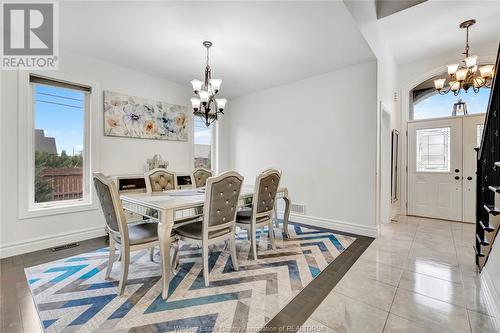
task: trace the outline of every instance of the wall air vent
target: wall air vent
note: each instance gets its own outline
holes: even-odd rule
[[[77,242],[73,243],[67,244],[61,246],[53,247],[52,250],[54,252],[63,250],[79,246],[80,244]]]
[[[305,205],[303,204],[298,204],[292,203],[290,209],[291,212],[293,213],[302,214],[300,215],[305,215]]]

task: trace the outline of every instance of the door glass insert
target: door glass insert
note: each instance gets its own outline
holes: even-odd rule
[[[484,124],[479,124],[478,126],[477,124],[476,130],[477,138],[477,142],[476,147],[478,147],[479,148],[481,144],[482,136],[484,128]]]
[[[441,127],[443,128],[421,129],[416,129],[417,148],[416,155],[416,168],[417,172],[450,172],[450,141],[451,127]]]

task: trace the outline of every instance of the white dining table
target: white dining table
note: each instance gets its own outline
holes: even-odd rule
[[[162,298],[167,299],[171,276],[170,261],[171,235],[173,229],[186,223],[186,220],[203,216],[203,207],[205,200],[204,188],[199,189],[187,189],[148,193],[127,193],[120,196],[124,209],[130,212],[144,216],[158,222],[158,233],[162,271]],[[288,229],[288,222],[290,210],[290,199],[288,195],[288,189],[285,187],[279,187],[276,198],[284,200],[285,204],[283,223],[283,232],[285,237],[289,238]],[[249,185],[244,185],[241,190],[238,205],[241,207],[251,205],[254,192],[254,187]]]

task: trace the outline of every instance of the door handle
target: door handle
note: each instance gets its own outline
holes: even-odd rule
[[[458,176],[453,177],[456,179],[454,180],[459,180],[461,178]]]
[[[453,170],[456,172],[454,173],[459,173],[461,171],[458,169]]]
[[[473,177],[469,176],[468,175],[467,180],[471,181],[469,180],[472,180],[472,178]]]

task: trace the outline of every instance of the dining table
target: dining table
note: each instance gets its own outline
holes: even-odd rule
[[[151,221],[158,223],[158,234],[161,260],[162,282],[162,298],[167,300],[169,288],[169,284],[171,277],[171,266],[170,253],[172,238],[172,230],[187,223],[192,223],[192,219],[203,217],[203,208],[205,201],[205,188],[194,188],[190,189],[171,190],[159,192],[145,192],[123,193],[120,197],[124,210],[136,214],[141,215]],[[287,187],[280,187],[277,192],[276,200],[283,199],[285,204],[282,228],[284,237],[289,238],[288,227],[288,222],[290,211],[290,200]],[[242,207],[251,205],[254,194],[254,186],[250,185],[243,185],[240,192],[238,206]],[[279,225],[276,218],[276,225]]]

